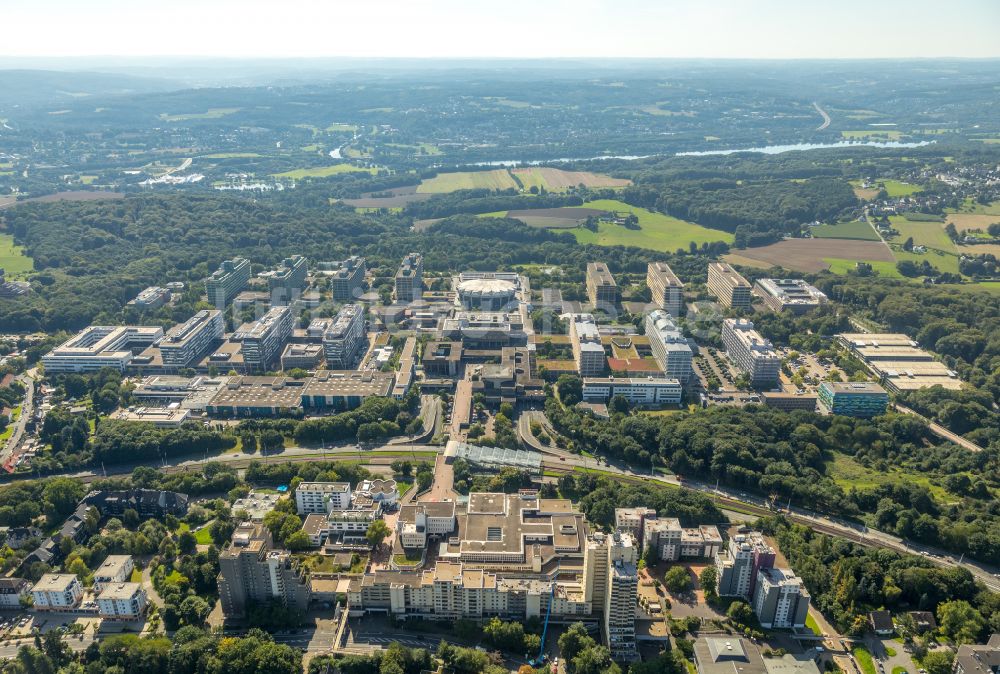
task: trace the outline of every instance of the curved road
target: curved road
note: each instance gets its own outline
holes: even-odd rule
[[[830,125],[832,120],[826,111],[819,106],[818,102],[813,101],[813,105],[816,110],[823,118],[823,123],[815,130],[819,131],[827,129]]]

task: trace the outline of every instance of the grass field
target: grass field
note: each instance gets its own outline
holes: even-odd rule
[[[770,245],[739,250],[735,253],[724,256],[725,260],[738,264],[746,264],[746,260],[756,261],[760,267],[780,266],[788,270],[810,272],[818,272],[828,269],[831,259],[851,262],[850,269],[854,267],[853,261],[875,261],[895,263],[892,251],[882,242],[851,239],[788,239]]]
[[[206,112],[200,113],[173,114],[161,113],[159,117],[164,121],[173,122],[206,119],[217,119],[238,112],[242,108],[209,108]]]
[[[496,170],[442,173],[434,177],[423,181],[417,189],[417,193],[448,193],[465,189],[488,189],[495,190],[518,189],[518,185],[506,169],[494,169]]]
[[[834,225],[822,225],[810,228],[810,232],[816,238],[852,239],[878,241],[879,237],[872,227],[866,222],[855,220],[855,221],[839,223]]]
[[[878,195],[879,190],[875,188],[866,188],[862,187],[863,181],[861,180],[851,180],[850,183],[851,184],[856,197],[860,199],[869,200]]]
[[[1000,214],[978,213],[949,213],[946,217],[946,222],[954,224],[957,230],[961,232],[972,229],[986,231],[989,225],[1000,222]]]
[[[822,636],[822,631],[819,626],[816,622],[811,613],[807,615],[805,624],[808,629],[813,632],[814,635],[818,636]]]
[[[209,545],[213,542],[211,537],[209,525],[197,530],[195,533],[196,542],[200,545]]]
[[[835,274],[843,275],[856,270],[857,262],[866,262],[872,266],[873,271],[878,272],[879,277],[888,278],[903,278],[901,274],[897,270],[895,262],[864,260],[854,260],[834,258],[822,258],[829,266],[829,271]]]
[[[986,205],[974,201],[970,198],[967,198],[958,212],[964,213],[996,215],[1000,215],[1000,201],[996,201]]]
[[[871,130],[846,130],[841,132],[843,138],[850,140],[888,140],[892,141],[899,140],[903,135],[902,131],[895,130],[873,129]]]
[[[872,488],[884,484],[915,483],[928,489],[934,498],[944,503],[953,502],[959,500],[942,487],[931,483],[930,479],[925,475],[895,470],[882,472],[867,468],[848,455],[833,451],[833,464],[828,464],[827,473],[838,485],[847,490],[853,487],[860,489]]]
[[[377,169],[362,168],[348,164],[337,164],[332,166],[298,169],[272,175],[277,178],[284,178],[296,180],[312,177],[327,177],[338,174],[354,172],[368,172],[374,175],[377,173]]]
[[[956,252],[954,243],[950,240],[945,232],[943,223],[935,221],[928,221],[910,220],[903,216],[889,216],[892,227],[900,232],[899,236],[894,239],[893,243],[902,243],[912,236],[914,245],[920,245],[939,250],[952,253]]]
[[[855,644],[852,649],[852,653],[860,668],[863,674],[877,674],[873,659],[871,654],[866,647],[859,644]]]
[[[32,271],[33,267],[33,260],[25,254],[23,248],[14,244],[12,235],[4,234],[0,234],[0,268],[3,268],[9,277],[14,278],[22,275],[27,272]]]
[[[884,180],[883,184],[889,197],[896,197],[907,196],[922,191],[923,188],[919,186],[894,180]]]
[[[731,233],[707,228],[669,216],[633,206],[614,200],[599,200],[585,203],[583,207],[611,211],[634,213],[638,217],[640,229],[635,230],[614,224],[600,223],[596,233],[584,228],[570,230],[580,243],[610,246],[618,245],[639,247],[654,250],[669,252],[682,248],[686,250],[691,241],[698,245],[718,241],[732,243],[734,237]]]
[[[224,153],[214,153],[200,156],[201,158],[210,159],[219,159],[242,158],[257,158],[263,156],[258,153],[250,152],[231,152],[227,153],[223,152]]]

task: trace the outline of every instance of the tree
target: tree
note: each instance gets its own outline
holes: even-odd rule
[[[706,598],[707,599],[713,599],[717,597],[718,572],[714,565],[709,565],[703,570],[699,576],[699,582]]]
[[[197,626],[201,626],[213,608],[202,598],[196,595],[192,595],[185,598],[177,608],[178,616],[183,624]]]
[[[924,669],[930,674],[950,674],[952,670],[954,654],[951,650],[936,650],[926,654],[921,661]]]
[[[937,610],[938,623],[942,632],[958,644],[975,643],[979,640],[984,630],[986,623],[981,613],[964,600],[956,600],[940,603]]]
[[[387,536],[391,533],[387,525],[384,520],[379,519],[370,524],[366,533],[366,538],[375,550],[380,547]]]
[[[664,578],[664,584],[671,593],[678,594],[686,592],[691,589],[692,583],[690,573],[686,567],[680,566],[674,566],[669,569]]]
[[[727,616],[737,623],[742,625],[746,625],[752,622],[754,617],[752,609],[746,602],[740,601],[736,601],[731,604],[727,610]]]
[[[560,399],[564,405],[569,406],[574,405],[582,400],[582,396],[583,382],[579,377],[574,375],[564,374],[559,377],[556,383],[556,390]]]
[[[558,644],[560,652],[566,661],[572,661],[580,652],[597,644],[589,634],[583,623],[578,622],[573,624],[558,638]]]
[[[235,528],[235,524],[228,520],[216,519],[209,527],[209,532],[213,542],[217,546],[221,547],[228,542]]]
[[[398,459],[392,462],[390,466],[394,474],[401,477],[406,478],[411,476],[413,469],[411,461]]]
[[[621,671],[617,664],[612,661],[610,652],[606,646],[596,645],[583,650],[571,660],[572,667],[574,674],[620,674]]]
[[[298,530],[285,539],[285,547],[292,551],[297,551],[306,549],[312,546],[312,544],[307,534],[302,530]]]
[[[194,534],[189,531],[184,531],[177,537],[177,547],[182,554],[194,554],[197,550],[197,540]]]
[[[55,478],[47,483],[42,493],[42,509],[52,525],[58,524],[74,511],[83,494],[83,486],[71,478]]]
[[[613,413],[627,414],[630,410],[630,406],[626,398],[622,395],[619,394],[612,397],[609,403],[609,410]]]
[[[421,470],[416,475],[416,482],[419,493],[428,489],[432,485],[434,478],[433,472],[429,470]]]

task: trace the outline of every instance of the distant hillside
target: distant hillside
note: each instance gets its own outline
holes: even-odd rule
[[[0,70],[0,114],[15,107],[30,108],[41,106],[55,106],[88,97],[123,94],[158,92],[181,88],[178,84],[168,79],[147,78],[124,75],[84,72],[67,72],[22,69],[18,70]]]

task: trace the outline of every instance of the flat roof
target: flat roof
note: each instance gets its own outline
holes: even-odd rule
[[[823,382],[820,387],[825,387],[833,393],[862,394],[869,394],[886,395],[886,391],[878,384],[871,382]]]
[[[111,583],[104,588],[98,596],[98,599],[131,599],[138,592],[142,590],[142,583],[130,582],[118,582]]]
[[[74,582],[78,582],[77,578],[75,574],[68,574],[46,573],[39,580],[32,588],[33,591],[60,592],[65,592]]]
[[[611,286],[616,286],[615,280],[608,268],[606,263],[600,262],[591,262],[587,264],[586,271],[587,277],[593,279],[598,285]]]

